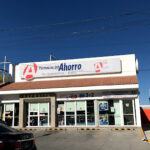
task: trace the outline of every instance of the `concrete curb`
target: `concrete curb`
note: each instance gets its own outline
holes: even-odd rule
[[[77,130],[85,130],[83,131],[92,130],[101,130],[98,128],[77,128]]]
[[[63,131],[61,130],[65,131],[67,129],[65,128],[47,128],[44,130],[49,131],[61,131],[59,130]]]
[[[128,131],[126,130],[131,131],[135,130],[135,128],[134,128],[114,128],[110,129],[113,131],[119,130],[117,131],[125,131],[123,130]]]
[[[22,131],[34,131],[38,129],[34,128],[17,128],[17,130]]]
[[[37,128],[17,128],[17,130],[19,130],[19,131],[36,131],[36,130],[41,130]],[[66,130],[66,128],[46,128],[46,129],[44,129],[45,131],[60,131],[60,130]],[[43,130],[43,129],[42,130]]]

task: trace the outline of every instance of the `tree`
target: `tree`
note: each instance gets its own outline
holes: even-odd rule
[[[3,75],[4,74],[0,73],[0,83],[3,83]],[[8,82],[9,78],[6,74],[5,77],[5,82]]]

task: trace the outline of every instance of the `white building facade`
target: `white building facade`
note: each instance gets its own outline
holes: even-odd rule
[[[9,66],[10,80],[11,82],[0,86],[0,117],[9,125],[15,127],[88,127],[121,126],[132,126],[137,127],[141,126],[140,108],[139,101],[139,87],[137,78],[138,64],[134,54],[126,55],[103,57],[88,58],[67,60],[36,62],[14,64]]]

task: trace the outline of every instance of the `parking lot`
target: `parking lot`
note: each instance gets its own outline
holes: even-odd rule
[[[65,131],[51,131],[39,130],[33,131],[33,132],[35,136],[35,141],[37,146],[37,150],[92,150],[109,150],[107,149],[116,150],[149,150],[150,148],[150,144],[142,140],[141,134],[139,128],[135,129],[136,130],[118,131],[112,131],[111,128],[103,128],[99,130],[91,131],[80,131],[76,129],[70,128],[72,129],[68,129]]]

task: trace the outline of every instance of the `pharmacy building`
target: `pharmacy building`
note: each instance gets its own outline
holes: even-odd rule
[[[141,122],[139,98],[139,88],[137,76],[138,70],[138,61],[133,53],[132,54],[124,55],[101,57],[87,58],[78,59],[58,60],[52,61],[32,62],[13,64],[9,64],[9,71],[10,77],[9,82],[0,85],[0,119],[6,122],[9,126],[22,128],[27,127],[76,127],[105,127],[120,126],[124,127],[128,126],[137,127],[141,127]]]

